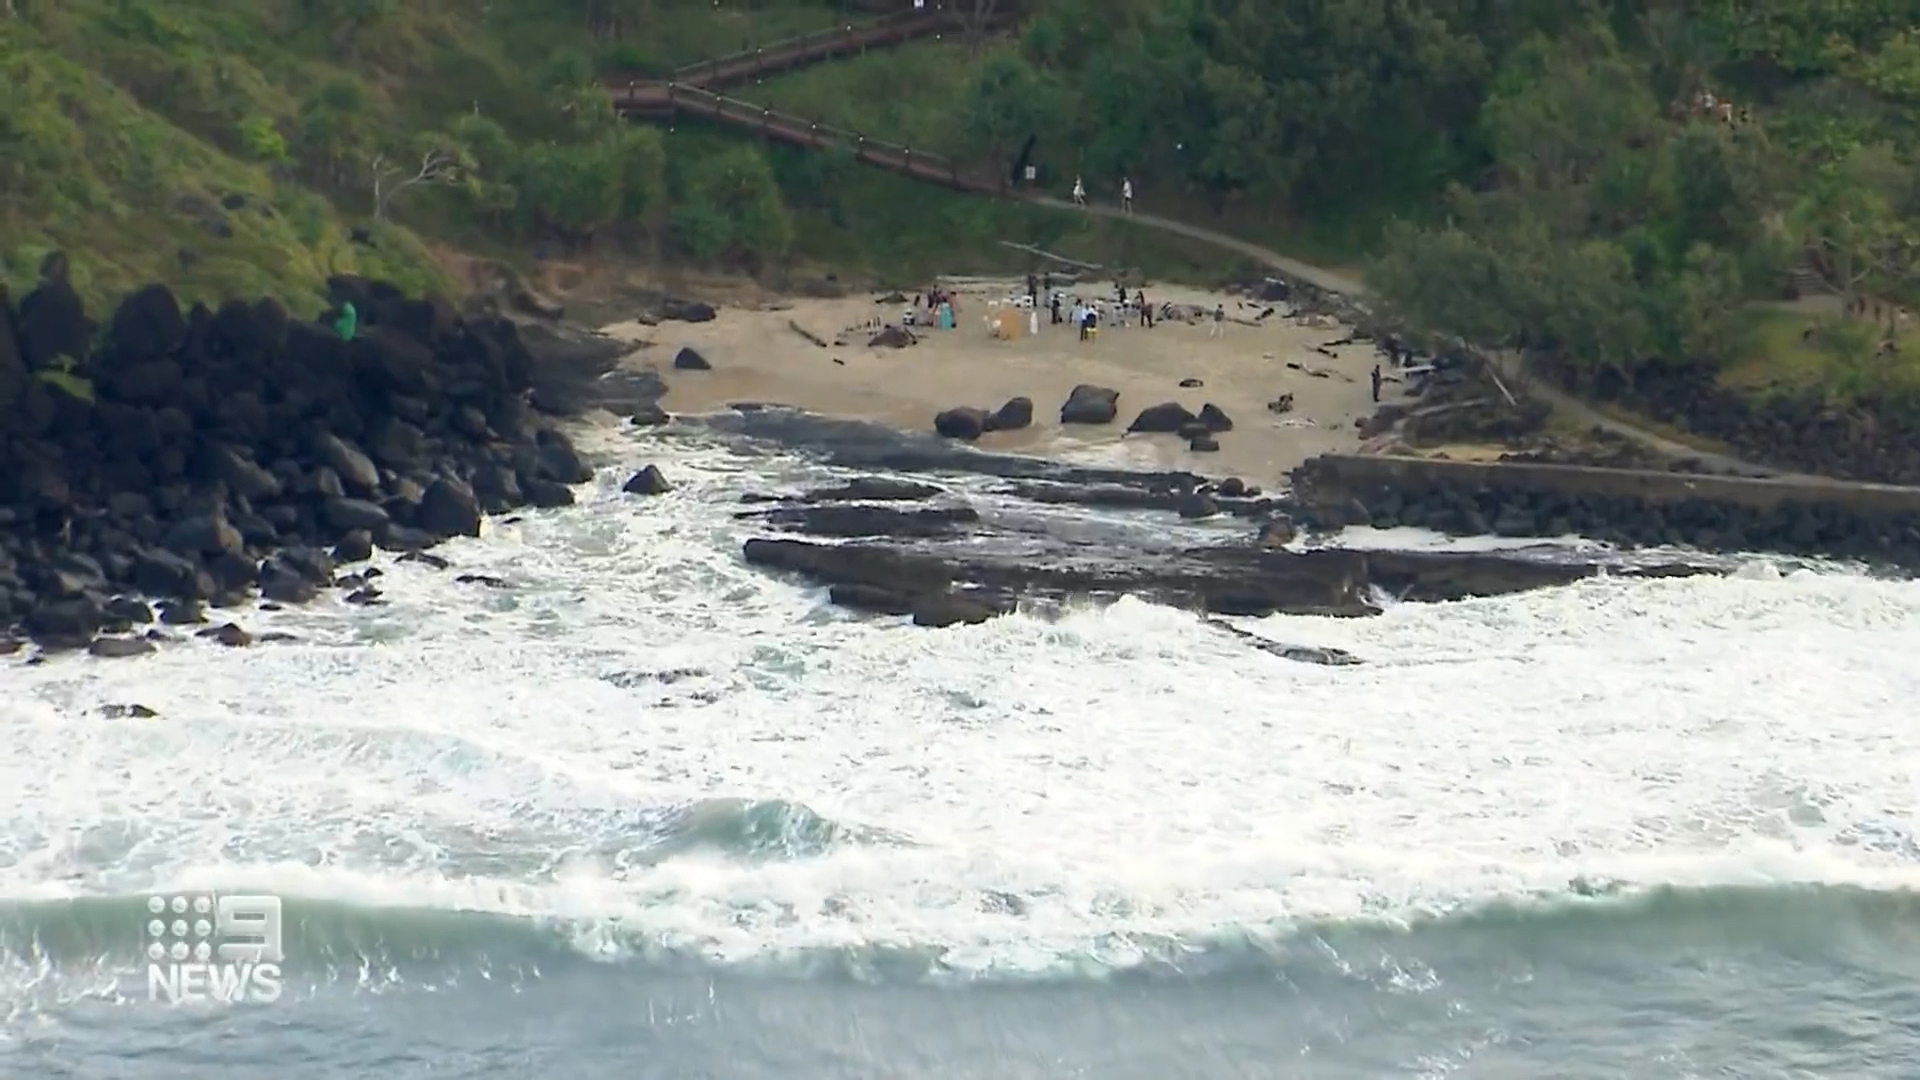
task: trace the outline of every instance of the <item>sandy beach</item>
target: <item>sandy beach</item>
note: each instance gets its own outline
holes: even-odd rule
[[[642,346],[622,363],[666,372],[671,391],[661,404],[673,413],[702,413],[742,400],[775,403],[930,432],[937,411],[966,404],[992,410],[1015,395],[1035,401],[1033,427],[985,435],[977,444],[984,449],[1031,454],[1090,464],[1234,475],[1271,488],[1284,482],[1284,473],[1314,454],[1358,448],[1355,420],[1372,412],[1368,374],[1378,357],[1370,343],[1335,346],[1330,357],[1314,348],[1347,336],[1338,324],[1304,325],[1288,317],[1288,306],[1255,303],[1224,294],[1169,286],[1147,289],[1148,302],[1227,307],[1223,337],[1210,338],[1208,322],[1161,321],[1151,329],[1103,327],[1095,340],[1082,342],[1070,326],[1050,326],[1042,311],[1040,332],[1007,340],[994,336],[989,318],[1025,284],[971,280],[940,283],[958,296],[955,330],[914,327],[919,343],[898,349],[868,347],[870,319],[899,325],[905,304],[880,302],[876,293],[833,299],[785,299],[761,309],[723,309],[709,323],[613,324],[604,332]],[[1219,437],[1219,452],[1194,452],[1174,434],[1124,434],[1142,408],[1171,400],[1195,411],[1210,401],[1225,411],[1236,426]],[[1106,386],[1120,392],[1116,422],[1105,426],[1060,425],[1059,406],[1079,382]],[[674,353],[689,345],[711,361],[712,371],[671,371]],[[1085,298],[1111,298],[1112,283],[1096,282],[1070,288]],[[1293,409],[1281,416],[1266,406],[1282,394],[1293,394]],[[1254,327],[1233,320],[1253,318],[1269,306],[1279,308]],[[1387,382],[1382,400],[1397,400],[1401,384]],[[794,324],[830,344],[822,348],[795,331]],[[1181,388],[1186,379],[1200,379],[1203,386]],[[1289,360],[1325,374],[1287,367]]]

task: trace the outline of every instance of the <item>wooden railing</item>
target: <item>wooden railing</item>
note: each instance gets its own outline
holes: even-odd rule
[[[685,114],[755,131],[764,137],[799,146],[825,150],[844,147],[859,161],[962,191],[995,195],[1008,193],[1004,182],[965,171],[947,158],[738,99],[715,92],[719,88],[848,53],[964,28],[967,22],[955,5],[963,0],[930,0],[927,9],[904,10],[862,22],[845,24],[678,68],[668,81],[616,73],[602,79],[616,111],[625,115],[664,117]],[[985,25],[998,27],[1018,20],[1020,4],[1006,0],[988,19]]]
[[[824,150],[846,148],[860,161],[912,177],[967,192],[995,195],[1005,193],[1005,185],[967,170],[946,157],[777,110],[759,104],[721,95],[700,87],[635,81],[624,86],[608,87],[617,112],[646,115],[686,114],[749,130],[768,138],[799,146]]]
[[[958,17],[943,8],[918,11],[907,11],[856,23],[852,22],[683,66],[672,73],[671,81],[684,85],[723,87],[800,67],[821,60],[903,42],[957,28]]]

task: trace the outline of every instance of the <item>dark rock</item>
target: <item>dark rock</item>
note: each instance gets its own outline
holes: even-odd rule
[[[228,647],[244,647],[253,644],[255,638],[244,629],[230,622],[197,631],[194,635],[199,638],[206,638]]]
[[[442,536],[479,536],[481,515],[477,497],[468,485],[442,476],[427,486],[413,515],[413,526],[426,532]]]
[[[1189,449],[1195,452],[1216,452],[1221,448],[1218,440],[1209,435],[1202,434],[1191,437],[1189,441]]]
[[[228,446],[213,446],[209,452],[213,474],[226,481],[235,493],[250,500],[270,498],[279,495],[284,487],[281,479],[270,471],[262,467],[238,449]]]
[[[924,627],[939,628],[963,624],[970,625],[982,623],[1003,613],[1001,609],[982,600],[957,594],[943,594],[921,597],[915,604],[912,612],[913,624]]]
[[[984,410],[971,407],[958,407],[942,411],[936,415],[934,422],[936,432],[942,436],[970,441],[975,440],[986,430],[992,416]]]
[[[867,343],[868,348],[886,348],[899,349],[918,344],[918,337],[903,327],[888,325],[870,337]]]
[[[683,347],[676,354],[673,361],[673,367],[677,370],[695,370],[702,371],[711,370],[712,365],[701,353],[690,347]]]
[[[1061,409],[1060,417],[1063,424],[1104,424],[1112,422],[1117,413],[1118,391],[1088,384],[1080,384],[1073,388]]]
[[[1234,422],[1215,404],[1208,402],[1203,405],[1197,417],[1209,433],[1218,433],[1232,431]]]
[[[672,490],[672,486],[657,466],[650,464],[637,471],[621,488],[625,493],[649,496],[662,494]]]
[[[547,479],[523,477],[520,482],[528,503],[536,508],[555,508],[575,505],[575,496],[571,488],[565,484]]]
[[[345,602],[358,606],[373,606],[385,603],[382,593],[376,589],[364,587],[353,591],[344,597]]]
[[[671,419],[667,411],[656,403],[648,403],[638,406],[631,415],[629,422],[636,426],[657,426],[667,424]]]
[[[1284,515],[1277,515],[1261,525],[1258,535],[1258,543],[1265,548],[1280,548],[1292,542],[1298,533],[1292,520]]]
[[[696,323],[711,321],[716,317],[716,310],[712,305],[702,302],[669,298],[661,305],[659,317],[664,320],[675,320]]]
[[[98,631],[106,620],[102,604],[92,596],[82,595],[43,601],[35,605],[25,620],[24,627],[29,637],[38,643],[61,642],[67,647],[80,647]],[[65,644],[81,638],[77,644]]]
[[[1180,403],[1166,402],[1148,407],[1141,412],[1127,429],[1129,433],[1144,432],[1170,433],[1179,431],[1183,426],[1196,422],[1196,417]]]
[[[136,597],[121,596],[110,599],[103,607],[103,613],[106,620],[137,625],[151,624],[154,620],[154,614],[146,602]]]
[[[503,579],[494,576],[481,574],[461,574],[454,579],[458,583],[464,583],[479,584],[490,588],[503,589],[508,587],[508,583]]]
[[[182,600],[163,600],[159,607],[159,619],[163,625],[191,625],[204,623],[206,619],[204,604],[198,599],[184,599]]]
[[[979,522],[978,512],[969,507],[919,507],[904,510],[888,507],[838,503],[780,507],[756,515],[772,524],[793,527],[813,535],[842,537],[857,536],[929,537],[952,534],[958,526]]]
[[[438,570],[444,570],[450,567],[449,561],[443,557],[422,551],[414,551],[403,554],[398,561],[423,564]]]
[[[391,523],[375,534],[376,543],[383,550],[407,553],[418,553],[439,543],[442,538],[420,530]]]
[[[331,527],[344,532],[354,530],[378,531],[390,523],[390,516],[384,508],[366,500],[346,497],[327,498],[322,507],[324,518]]]
[[[544,428],[537,434],[537,471],[542,478],[569,485],[589,482],[593,477],[593,470],[584,461],[577,449],[562,432]]]
[[[928,484],[882,477],[856,477],[841,487],[818,489],[808,492],[804,498],[808,501],[908,501],[924,499],[942,493],[942,488]]]
[[[136,704],[109,704],[101,706],[99,711],[104,718],[127,718],[144,719],[155,718],[160,714],[145,705]]]
[[[1179,381],[1178,385],[1182,388],[1199,388],[1204,386],[1204,382],[1200,378],[1194,377],[1188,377]]]
[[[985,425],[985,431],[1006,431],[1023,429],[1032,425],[1034,404],[1030,397],[1018,396],[1010,399],[994,412]]]
[[[94,640],[88,648],[89,653],[95,657],[108,658],[124,658],[153,653],[157,650],[154,643],[144,638],[118,638],[102,637]]]
[[[189,556],[195,556],[240,551],[244,546],[244,539],[240,531],[229,522],[224,512],[217,511],[212,513],[195,514],[180,520],[167,534],[164,541],[165,548]]]
[[[30,371],[46,370],[54,366],[57,359],[64,356],[83,369],[90,358],[93,328],[78,294],[65,280],[45,280],[21,300],[14,320],[20,357]]]
[[[1178,515],[1184,519],[1198,519],[1217,515],[1220,511],[1218,504],[1208,495],[1198,492],[1193,492],[1181,497],[1176,507]]]
[[[315,439],[315,451],[325,464],[344,482],[363,495],[379,491],[379,472],[372,460],[359,448],[332,434],[322,434]]]
[[[373,549],[373,537],[368,529],[349,530],[333,547],[332,558],[337,563],[348,563],[365,561],[372,557]]]

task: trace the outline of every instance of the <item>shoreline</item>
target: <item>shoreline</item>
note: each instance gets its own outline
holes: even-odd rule
[[[1041,316],[1038,335],[1022,319],[1013,341],[994,337],[989,323],[1025,283],[973,279],[947,286],[959,296],[952,330],[907,328],[918,342],[899,348],[869,346],[871,319],[899,327],[904,305],[870,293],[835,299],[793,298],[758,309],[721,309],[710,322],[612,323],[600,331],[637,349],[619,362],[628,373],[654,372],[668,380],[659,406],[674,413],[713,413],[739,401],[787,405],[825,416],[878,422],[904,432],[932,432],[936,414],[958,406],[994,411],[1013,397],[1032,401],[1031,426],[981,435],[977,448],[1074,464],[1151,471],[1179,470],[1237,477],[1267,488],[1284,485],[1287,472],[1320,453],[1357,451],[1362,443],[1357,425],[1375,412],[1367,377],[1380,358],[1373,341],[1357,339],[1348,325],[1282,301],[1255,301],[1235,294],[1174,286],[1146,289],[1150,305],[1227,311],[1218,337],[1207,320],[1161,319],[1152,328],[1103,326],[1091,342]],[[1171,401],[1194,413],[1213,403],[1234,425],[1217,436],[1218,452],[1195,451],[1174,434],[1126,433],[1140,410]],[[1062,424],[1058,408],[1080,383],[1117,390],[1117,415],[1107,424]],[[712,370],[680,370],[673,363],[682,348],[700,353]],[[1111,282],[1063,287],[1091,298],[1111,299]],[[1382,402],[1403,401],[1400,382],[1384,383]],[[1286,394],[1292,397],[1287,412],[1268,408]]]

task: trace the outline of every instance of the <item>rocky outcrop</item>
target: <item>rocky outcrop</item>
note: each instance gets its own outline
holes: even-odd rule
[[[976,440],[984,433],[1021,429],[1031,425],[1033,404],[1030,398],[1014,397],[994,411],[965,406],[948,409],[937,414],[934,423],[936,433],[944,437],[970,441]]]
[[[1721,386],[1712,365],[1647,363],[1635,368],[1630,381],[1608,374],[1596,386],[1574,379],[1571,366],[1537,354],[1528,358],[1533,367],[1566,386],[1602,401],[1618,402],[1637,412],[1725,444],[1738,458],[1786,470],[1853,480],[1910,485],[1920,484],[1920,415],[1911,402],[1871,395],[1843,405],[1819,396],[1783,391],[1757,396]]]
[[[1060,418],[1062,424],[1087,424],[1094,425],[1112,423],[1117,413],[1118,390],[1087,384],[1079,384],[1071,390],[1068,399],[1061,407]]]
[[[1653,499],[1630,493],[1624,481],[1618,494],[1589,494],[1545,488],[1517,466],[1509,483],[1480,469],[1469,479],[1449,480],[1432,465],[1417,482],[1363,483],[1330,475],[1320,459],[1309,460],[1292,473],[1295,492],[1302,504],[1295,516],[1321,529],[1365,523],[1378,527],[1413,526],[1450,534],[1549,537],[1577,534],[1625,546],[1684,546],[1710,552],[1768,551],[1794,555],[1837,557],[1920,569],[1920,512],[1858,510],[1841,498],[1820,499],[1815,487],[1762,508],[1729,498],[1698,496]],[[1703,490],[1685,477],[1657,476],[1667,486]],[[1639,485],[1652,492],[1651,478]]]
[[[336,564],[368,558],[373,547],[416,552],[451,536],[479,534],[481,516],[525,505],[564,505],[591,472],[565,436],[549,427],[530,406],[535,361],[512,323],[494,317],[462,318],[442,302],[407,298],[385,283],[342,277],[329,282],[335,303],[353,302],[360,326],[344,341],[330,321],[300,321],[271,299],[182,311],[167,288],[152,285],[125,298],[99,336],[65,281],[52,277],[21,301],[19,317],[1,304],[0,377],[14,392],[0,413],[0,620],[47,647],[86,648],[100,632],[127,633],[151,620],[148,601],[162,601],[162,622],[193,624],[207,604],[231,605],[256,594],[277,602],[302,602],[334,584]],[[99,655],[132,655],[133,646],[102,645]]]

